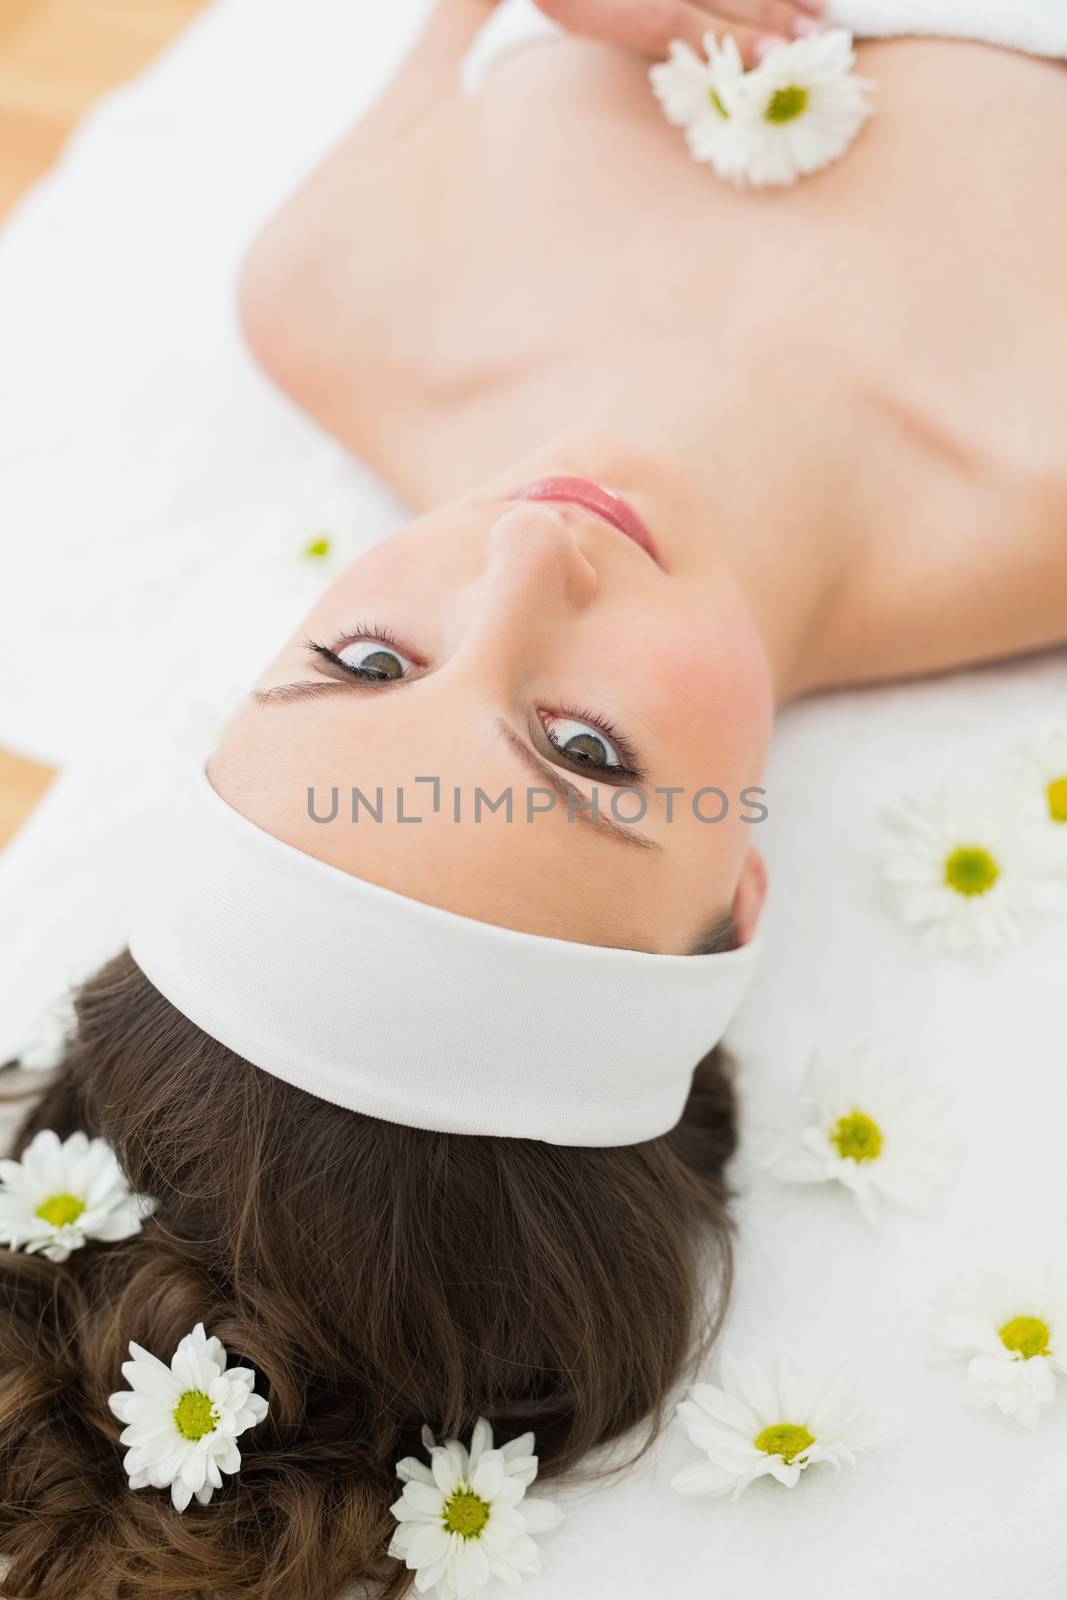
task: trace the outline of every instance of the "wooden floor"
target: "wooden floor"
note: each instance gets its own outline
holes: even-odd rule
[[[139,73],[208,0],[0,0],[0,220],[25,190],[52,165],[69,131],[95,99],[117,84]],[[0,847],[8,840],[38,801],[54,774],[50,770],[0,749]]]

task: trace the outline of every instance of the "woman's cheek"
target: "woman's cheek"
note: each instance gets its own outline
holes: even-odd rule
[[[667,781],[719,784],[736,790],[739,785],[758,782],[763,768],[772,710],[762,673],[755,671],[706,634],[675,642],[658,660],[648,717],[664,747],[676,752],[681,774]]]
[[[675,640],[651,652],[648,658],[655,666],[645,679],[651,694],[650,719],[662,732],[682,736],[688,745],[702,729],[706,737],[711,719],[717,715],[720,698],[719,684],[723,665],[712,642],[705,637]]]

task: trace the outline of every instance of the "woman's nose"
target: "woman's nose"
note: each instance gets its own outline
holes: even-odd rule
[[[545,504],[516,504],[499,518],[488,535],[488,556],[485,574],[485,596],[497,608],[520,608],[531,621],[546,620],[562,611],[578,611],[589,605],[598,590],[597,571],[583,553],[568,522],[558,508]]]
[[[510,683],[513,672],[528,670],[544,649],[559,648],[561,626],[578,620],[598,590],[597,572],[582,552],[569,524],[555,507],[532,503],[517,505],[500,516],[488,532],[483,569],[470,593],[469,609],[465,611],[449,665],[450,673],[471,673],[482,685],[495,673]]]

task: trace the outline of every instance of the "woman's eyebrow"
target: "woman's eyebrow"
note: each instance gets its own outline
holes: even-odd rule
[[[394,691],[416,680],[405,677],[396,679],[376,679],[370,675],[362,676],[356,672],[347,672],[343,665],[334,662],[322,653],[314,653],[309,663],[310,670],[316,672],[322,681],[305,681],[275,686],[265,690],[252,690],[251,699],[261,705],[286,704],[319,697],[341,691],[373,692]]]
[[[390,689],[401,687],[406,680],[384,683],[369,681],[362,683],[356,678],[346,679],[325,679],[321,681],[304,681],[274,686],[264,690],[255,689],[251,693],[251,698],[256,704],[265,705],[287,704],[341,692],[361,691],[378,693]]]
[[[501,736],[527,769],[540,778],[560,797],[568,802],[568,819],[573,817],[594,828],[600,833],[645,850],[661,851],[663,847],[659,842],[632,826],[617,822],[591,809],[591,803],[582,791],[565,779],[561,771],[538,755],[527,743],[502,717],[497,724]]]

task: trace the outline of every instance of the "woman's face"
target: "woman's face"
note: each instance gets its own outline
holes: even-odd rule
[[[233,717],[208,770],[221,795],[259,826],[305,852],[389,889],[476,919],[558,938],[664,952],[688,951],[709,923],[735,910],[744,939],[751,934],[763,880],[752,843],[757,801],[741,791],[759,784],[772,710],[766,663],[748,611],[729,569],[700,545],[701,530],[678,488],[656,481],[624,494],[655,540],[655,555],[604,517],[627,512],[590,492],[538,476],[530,497],[513,498],[532,473],[423,517],[368,551],[328,589]]]

